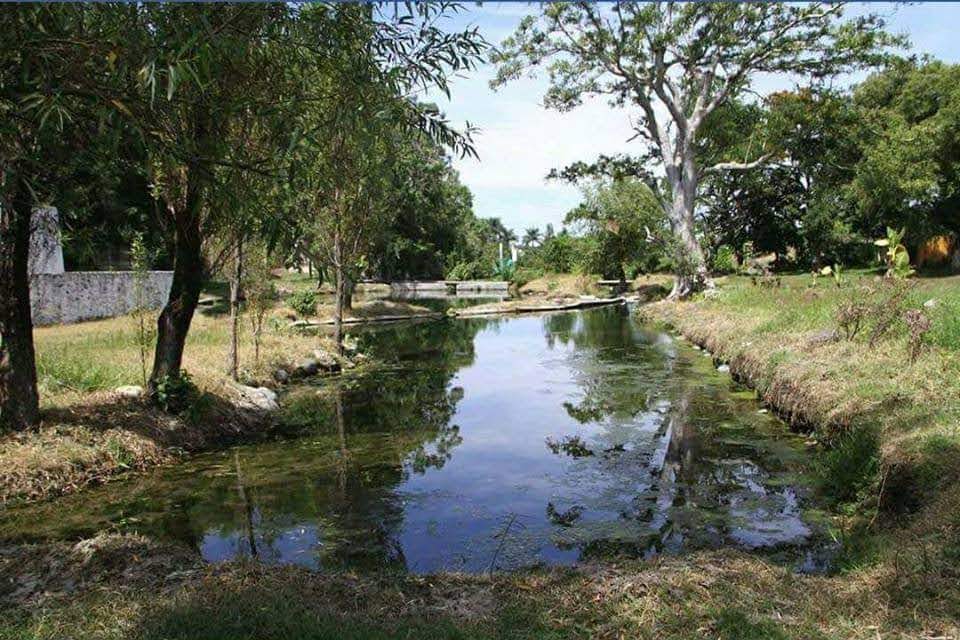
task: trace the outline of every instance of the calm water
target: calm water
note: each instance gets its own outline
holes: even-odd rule
[[[297,439],[250,446],[196,458],[188,464],[41,505],[9,512],[0,526],[0,538],[77,537],[105,529],[133,530],[187,542],[211,562],[249,555],[270,563],[294,563],[316,568],[400,568],[412,571],[509,569],[541,563],[568,564],[616,552],[645,555],[707,547],[736,546],[784,556],[787,561],[807,565],[820,537],[802,474],[806,461],[801,441],[714,367],[708,358],[666,335],[638,324],[623,307],[503,319],[454,320],[383,328],[360,335],[363,347],[392,364],[364,380],[325,380],[289,391],[283,418],[307,434]]]

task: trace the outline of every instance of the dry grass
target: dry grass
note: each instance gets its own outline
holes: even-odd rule
[[[344,310],[344,319],[371,320],[397,318],[403,317],[408,318],[440,316],[442,315],[428,308],[402,301],[394,301],[382,299],[355,301],[351,308]],[[334,308],[333,304],[318,305],[317,313],[318,319],[323,322],[333,322]]]
[[[600,297],[605,297],[611,295],[611,287],[596,284],[602,279],[596,275],[574,274],[548,274],[523,285],[520,289],[520,295],[525,298],[570,299],[575,299],[582,295],[592,295]],[[661,286],[669,288],[672,282],[672,276],[665,274],[649,274],[640,276],[633,281],[628,282],[628,291],[641,291],[654,286]]]

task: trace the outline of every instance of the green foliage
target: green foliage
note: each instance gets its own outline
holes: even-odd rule
[[[286,303],[302,318],[312,317],[316,315],[316,309],[319,300],[317,290],[302,290],[289,295],[286,299]]]
[[[138,232],[134,236],[130,249],[131,263],[134,273],[134,308],[131,314],[131,319],[134,325],[134,334],[137,346],[141,369],[141,380],[143,388],[147,387],[150,361],[150,350],[156,338],[156,327],[155,314],[149,307],[146,295],[145,286],[153,258],[153,254],[145,244],[143,234]]]
[[[534,267],[518,267],[514,275],[512,282],[519,288],[532,281],[543,277],[545,274],[542,269]]]
[[[874,245],[885,248],[885,262],[887,269],[887,277],[906,278],[914,274],[914,270],[910,264],[910,259],[908,251],[902,242],[905,234],[905,229],[897,230],[888,226],[886,238],[875,240]]]
[[[595,180],[581,187],[583,202],[567,214],[565,223],[573,225],[583,233],[580,270],[587,273],[598,273],[605,278],[618,279],[625,277],[628,265],[642,271],[651,271],[663,254],[660,246],[646,241],[649,234],[664,235],[667,225],[663,210],[649,186],[639,180],[624,177],[616,180]]]
[[[513,283],[516,271],[516,267],[513,261],[509,258],[505,258],[497,262],[494,265],[492,274],[495,279]]]
[[[152,398],[160,408],[169,413],[180,413],[193,405],[193,401],[198,397],[198,391],[189,374],[186,370],[181,370],[177,376],[165,376],[156,382],[153,389]]]
[[[581,256],[578,239],[565,232],[561,232],[543,242],[536,254],[535,264],[547,272],[558,273],[572,273]]]
[[[86,354],[78,353],[68,345],[57,349],[37,351],[36,361],[38,380],[41,387],[52,392],[63,390],[69,390],[79,392],[88,392],[113,389],[129,380],[128,371],[107,360],[89,358]]]
[[[488,263],[480,261],[472,261],[458,263],[449,270],[446,275],[446,279],[454,281],[461,281],[482,279],[486,279],[492,277],[493,273]]]
[[[818,461],[820,484],[826,496],[836,504],[859,502],[868,496],[876,487],[879,471],[879,437],[873,428],[861,427],[852,430],[838,437],[827,450],[822,453]]]
[[[715,250],[713,261],[713,272],[721,274],[726,274],[735,273],[738,267],[735,252],[731,246],[727,245],[722,245]]]

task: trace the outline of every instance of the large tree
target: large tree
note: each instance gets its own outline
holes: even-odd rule
[[[109,117],[104,96],[108,94],[104,73],[109,63],[110,43],[117,33],[104,29],[104,7],[31,5],[6,9],[0,28],[0,224],[0,428],[23,429],[39,422],[38,397],[32,329],[28,259],[33,207],[53,201],[62,206],[76,186],[70,178],[76,171],[76,157],[96,124]]]
[[[948,232],[960,234],[960,141],[960,65],[951,65],[936,61],[914,61],[900,60],[865,81],[854,90],[853,101],[857,110],[863,156],[856,168],[850,194],[855,204],[857,224],[868,237],[881,236],[886,226],[906,227],[911,243],[918,243],[934,234]]]
[[[289,165],[292,219],[288,232],[296,233],[307,253],[333,272],[336,288],[334,321],[337,346],[342,351],[342,321],[344,307],[349,304],[352,287],[370,251],[381,241],[394,222],[398,194],[395,179],[402,170],[404,152],[409,140],[421,137],[459,153],[474,153],[468,132],[462,133],[452,128],[436,108],[416,101],[417,93],[436,87],[447,93],[449,75],[474,65],[486,44],[474,29],[449,34],[438,25],[457,5],[407,5],[385,12],[372,5],[315,6],[303,12],[304,28],[324,37],[327,45],[321,56],[306,55],[311,67],[307,77],[307,99],[292,124],[299,135]]]
[[[818,78],[877,62],[884,46],[893,42],[879,17],[870,14],[850,21],[842,20],[843,5],[762,3],[647,3],[619,2],[609,5],[581,2],[545,4],[539,16],[526,18],[493,58],[499,65],[494,87],[546,65],[551,82],[545,98],[546,106],[568,111],[590,96],[606,96],[614,106],[633,108],[635,137],[647,143],[647,159],[661,164],[667,188],[663,189],[648,171],[644,175],[656,188],[677,243],[677,275],[671,296],[683,297],[709,284],[709,275],[694,223],[700,182],[706,173],[754,168],[770,159],[762,149],[750,158],[728,159],[704,166],[698,154],[698,139],[705,121],[716,109],[746,92],[758,73],[776,73]]]

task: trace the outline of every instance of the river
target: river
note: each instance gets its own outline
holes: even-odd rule
[[[383,327],[359,334],[362,349],[387,364],[370,376],[321,379],[292,389],[284,395],[283,419],[302,435],[195,457],[182,464],[49,502],[9,510],[0,530],[1,538],[27,540],[79,538],[103,530],[135,531],[188,544],[211,563],[247,555],[269,563],[291,563],[318,569],[487,572],[539,565],[572,564],[622,553],[641,556],[731,546],[769,555],[806,571],[820,567],[824,536],[807,473],[810,462],[802,441],[726,375],[716,371],[709,357],[664,332],[641,324],[622,306],[546,315],[464,319]]]

